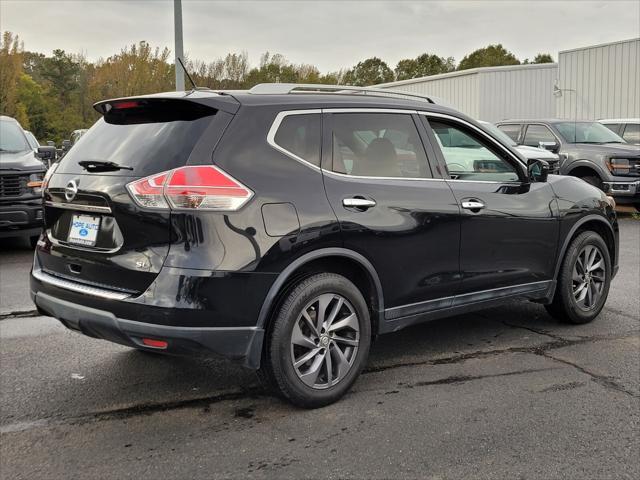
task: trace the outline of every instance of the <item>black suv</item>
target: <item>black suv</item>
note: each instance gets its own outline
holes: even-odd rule
[[[45,181],[45,231],[37,246],[31,279],[32,296],[40,312],[54,316],[70,329],[142,350],[180,354],[219,353],[256,370],[294,404],[313,407],[332,403],[347,391],[365,365],[373,337],[422,322],[485,307],[517,296],[544,304],[555,318],[576,324],[593,320],[603,308],[618,262],[618,228],[611,198],[578,178],[547,175],[544,163],[536,159],[527,167],[522,156],[467,116],[424,99],[337,87],[300,87],[278,84],[258,86],[247,92],[192,91],[104,101],[94,106],[103,115]],[[468,156],[450,155],[443,147],[450,136],[465,137]]]
[[[41,186],[47,167],[36,155],[21,126],[15,119],[5,116],[0,116],[0,238],[9,237],[28,237],[34,247],[42,229],[43,217]]]

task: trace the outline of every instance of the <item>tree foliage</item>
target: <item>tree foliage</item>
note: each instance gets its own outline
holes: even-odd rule
[[[404,59],[399,61],[394,71],[396,80],[403,80],[439,74],[451,72],[455,69],[455,63],[453,57],[446,58],[431,54],[425,53],[413,59]]]
[[[100,115],[91,107],[98,100],[173,90],[175,83],[175,70],[169,49],[153,47],[145,41],[126,46],[114,55],[91,62],[82,55],[56,49],[49,55],[26,51],[17,35],[5,31],[0,42],[0,113],[17,118],[25,128],[30,129],[40,141],[52,140],[59,142],[76,129],[89,127]],[[427,53],[399,61],[393,71],[381,58],[372,57],[359,62],[351,68],[322,74],[314,65],[303,63],[292,63],[281,54],[266,52],[261,56],[257,66],[252,66],[246,52],[235,52],[213,60],[186,59],[185,65],[197,86],[215,89],[247,89],[259,83],[276,82],[366,86],[393,81],[446,73],[455,70],[454,58]],[[500,65],[515,65],[521,62],[499,43],[477,50],[462,58],[458,69]],[[544,63],[554,61],[550,54],[540,53],[534,58],[533,63]]]
[[[521,63],[515,56],[515,55],[508,51],[500,44],[490,45],[486,47],[478,49],[464,57],[459,63],[458,70],[462,70],[481,67],[501,66],[510,65],[517,65]]]

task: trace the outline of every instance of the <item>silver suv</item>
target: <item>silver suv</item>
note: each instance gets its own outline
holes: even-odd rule
[[[546,148],[560,155],[560,174],[579,177],[609,194],[620,204],[633,204],[640,210],[640,146],[632,145],[599,122],[560,120],[507,120],[496,123],[497,127],[519,144]]]

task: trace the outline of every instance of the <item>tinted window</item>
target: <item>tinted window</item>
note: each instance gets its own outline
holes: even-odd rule
[[[620,131],[621,124],[613,123],[602,124],[615,133],[619,135]]]
[[[623,139],[603,125],[596,122],[562,122],[554,125],[564,140],[570,143],[586,143],[593,144],[616,143],[625,143]]]
[[[630,143],[636,144],[640,143],[640,124],[627,124],[623,135],[623,139]]]
[[[30,148],[28,144],[25,136],[20,126],[16,123],[12,121],[0,121],[0,151],[11,152],[15,152],[27,150]]]
[[[412,117],[408,114],[360,113],[333,114],[333,170],[340,173],[357,176],[415,178],[430,177],[426,155],[415,124]]]
[[[84,169],[78,165],[78,161],[89,160],[111,161],[121,165],[133,167],[132,176],[144,176],[185,165],[195,145],[215,116],[210,116],[192,120],[187,120],[145,123],[125,124],[108,123],[103,119],[98,120],[79,140],[60,162],[59,173],[85,173]],[[100,173],[104,175],[123,175],[122,171]]]
[[[431,119],[429,122],[434,132],[446,163],[448,172],[452,179],[459,179],[506,182],[519,180],[516,170],[493,145],[473,131],[464,126],[444,121]]]
[[[527,128],[524,139],[523,144],[529,146],[535,147],[539,147],[540,142],[552,142],[557,143],[556,139],[549,129],[543,125],[529,125]]]
[[[317,166],[320,166],[320,145],[321,141],[320,114],[295,114],[284,117],[279,127],[274,139],[276,144],[297,156]]]
[[[508,136],[515,142],[519,141],[518,140],[520,130],[521,126],[518,124],[508,124],[504,125],[499,125],[498,128]]]

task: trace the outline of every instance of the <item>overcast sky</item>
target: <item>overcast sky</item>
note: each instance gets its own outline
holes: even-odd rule
[[[501,43],[520,59],[531,58],[538,52],[549,52],[557,60],[557,51],[640,36],[640,4],[639,0],[601,1],[470,1],[462,0],[409,2],[395,1],[223,1],[183,0],[184,41],[185,51],[190,57],[210,61],[231,52],[248,51],[251,64],[256,65],[262,52],[280,53],[293,63],[312,63],[324,72],[350,66],[370,56],[379,56],[393,68],[398,60],[427,52],[454,57],[458,63],[466,53],[492,43]],[[173,0],[74,0],[0,0],[0,29],[17,33],[24,42],[25,49],[50,54],[53,47],[72,52],[83,52],[91,60],[112,55],[128,44],[145,40],[156,46],[173,48]]]

